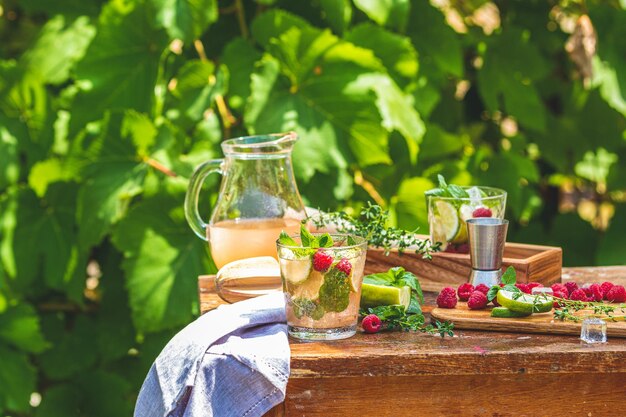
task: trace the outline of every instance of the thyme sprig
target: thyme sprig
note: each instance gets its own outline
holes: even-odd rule
[[[388,306],[382,306],[371,308],[361,310],[360,315],[363,317],[370,314],[374,314],[378,316],[384,324],[384,330],[389,331],[397,330],[406,331],[412,331],[441,336],[443,338],[446,336],[453,336],[454,323],[446,321],[446,322],[435,321],[435,324],[425,324],[425,319],[424,315],[420,313],[414,314],[410,314],[405,311],[403,306],[397,305],[390,305]]]
[[[344,212],[337,212],[325,213],[321,211],[310,219],[317,228],[335,226],[339,233],[353,234],[367,239],[370,245],[385,250],[385,254],[389,253],[391,249],[396,248],[401,253],[409,249],[427,259],[431,259],[431,253],[439,250],[439,244],[433,245],[430,240],[421,238],[414,232],[388,226],[390,213],[378,205],[374,205],[368,202],[367,206],[363,207],[356,218]]]
[[[577,322],[579,322],[587,318],[598,318],[607,321],[626,321],[626,304],[613,305],[602,302],[589,302],[574,300],[570,300],[557,297],[552,297],[554,301],[558,303],[559,307],[554,310],[554,318],[563,321],[567,320]],[[591,309],[592,313],[581,315],[575,313]]]

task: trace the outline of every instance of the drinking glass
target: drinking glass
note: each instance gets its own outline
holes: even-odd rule
[[[427,195],[428,217],[431,240],[433,244],[440,243],[440,249],[447,252],[464,253],[469,253],[467,225],[467,220],[477,217],[488,217],[503,219],[505,214],[507,192],[501,189],[490,187],[464,186],[463,189],[468,193],[469,197],[455,197]]]
[[[293,238],[297,246],[284,245],[277,241],[278,254],[286,306],[286,311],[289,335],[295,338],[311,340],[332,340],[348,338],[356,333],[360,302],[362,281],[368,243],[363,238],[344,234],[332,234],[333,246],[319,249],[303,248],[299,236]],[[319,265],[313,261],[317,251],[322,252],[326,258],[333,258],[328,268],[320,271]]]

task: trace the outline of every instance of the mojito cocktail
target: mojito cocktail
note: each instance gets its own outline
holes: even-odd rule
[[[283,234],[277,243],[278,255],[286,303],[286,312],[290,335],[294,338],[316,340],[330,340],[347,338],[355,334],[357,326],[364,266],[366,258],[367,244],[365,239],[349,235],[312,235],[305,231],[308,236],[289,237]]]

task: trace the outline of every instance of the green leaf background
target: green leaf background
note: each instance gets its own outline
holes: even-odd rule
[[[292,155],[299,188],[306,204],[328,210],[357,209],[370,200],[386,207],[395,225],[428,233],[424,192],[435,186],[440,173],[451,183],[499,186],[508,190],[509,240],[564,246],[564,265],[626,264],[626,183],[626,12],[622,2],[532,1],[522,2],[452,2],[442,9],[426,1],[392,0],[240,0],[0,0],[0,415],[51,417],[130,415],[139,388],[152,361],[172,335],[199,314],[196,276],[215,271],[206,246],[186,225],[182,211],[184,192],[194,167],[208,159],[221,157],[220,141],[237,136],[293,130],[301,136]],[[588,17],[595,30],[597,53],[586,56],[565,47],[575,27]],[[208,213],[219,183],[212,177],[203,191],[203,210]]]

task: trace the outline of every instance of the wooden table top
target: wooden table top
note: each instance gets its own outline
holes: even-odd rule
[[[459,330],[455,330],[455,338],[445,338],[417,333],[387,332],[371,335],[360,333],[349,339],[329,342],[303,342],[290,339],[292,378],[379,376],[450,375],[510,374],[564,374],[594,372],[607,373],[626,372],[626,339],[610,338],[607,344],[586,345],[574,336],[547,335]],[[563,268],[562,282],[571,280],[579,283],[611,281],[615,283],[626,284],[626,266],[607,267]],[[201,311],[205,312],[225,303],[213,292],[211,276],[201,276],[199,280]],[[424,312],[428,313],[432,308],[436,294],[426,292]]]

